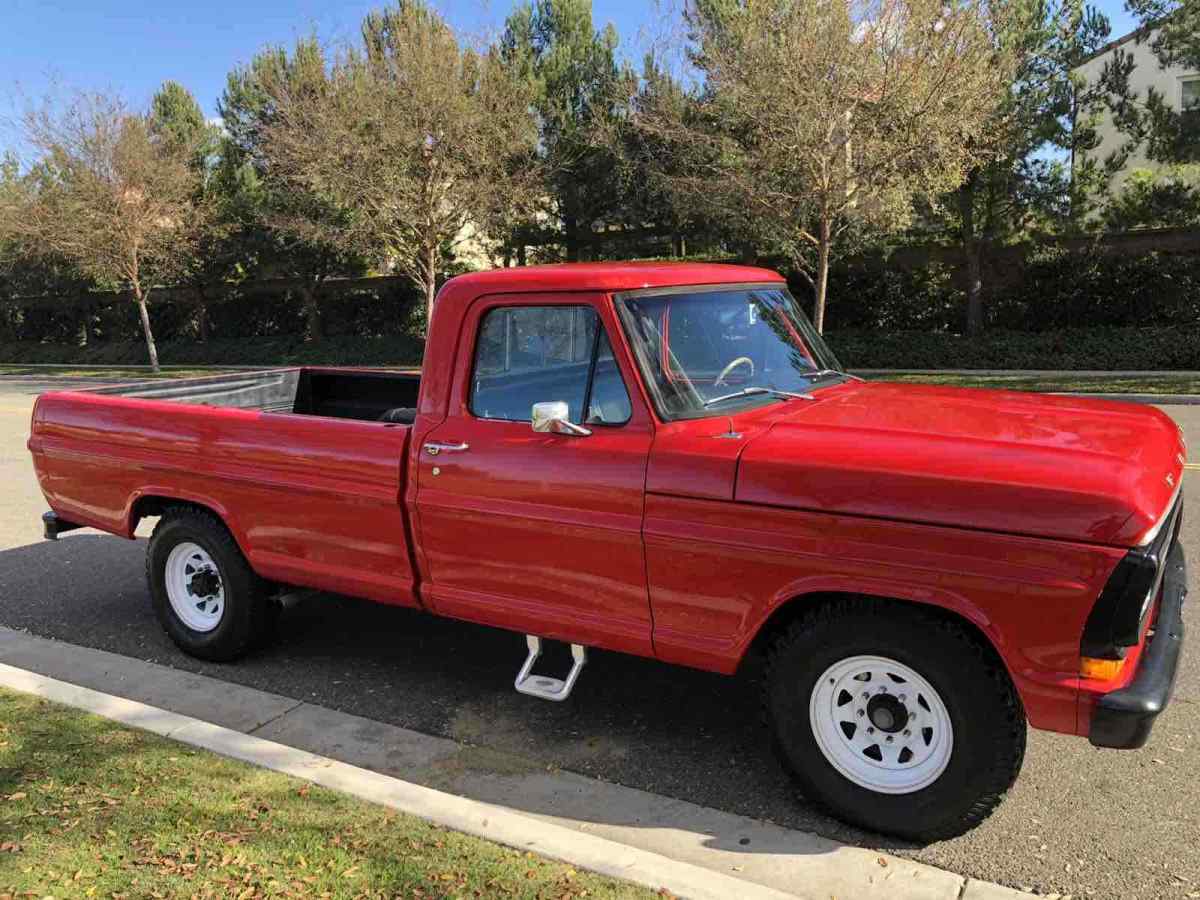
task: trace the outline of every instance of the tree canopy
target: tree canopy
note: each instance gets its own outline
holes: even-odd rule
[[[328,240],[344,250],[408,275],[426,298],[426,312],[431,311],[445,252],[473,236],[488,233],[491,223],[510,221],[512,209],[531,202],[538,192],[533,157],[537,136],[526,85],[513,76],[496,51],[480,53],[466,47],[438,14],[419,0],[404,0],[400,4],[369,14],[362,25],[361,44],[347,48],[329,67],[313,64],[304,77],[279,78],[267,72],[261,83],[273,111],[263,130],[262,150],[268,172],[287,189],[313,197],[323,208],[317,217],[307,208],[294,208],[274,220],[277,227],[306,241]],[[324,207],[337,212],[333,219],[324,214]]]
[[[540,128],[538,152],[553,216],[559,221],[567,260],[578,260],[594,226],[616,222],[622,217],[620,193],[612,151],[598,136],[618,117],[620,93],[616,88],[623,76],[616,59],[618,36],[611,24],[598,31],[593,25],[591,0],[538,0],[532,5],[522,4],[508,17],[499,52],[511,72],[528,87]]]
[[[987,7],[977,2],[948,6],[937,0],[860,0],[832,5],[821,0],[774,0],[745,4],[730,0],[698,0],[689,14],[692,37],[691,57],[702,76],[694,111],[669,102],[640,109],[634,126],[689,155],[681,166],[676,158],[658,169],[658,178],[689,206],[704,208],[733,231],[780,248],[811,275],[816,297],[814,321],[823,327],[830,253],[838,240],[854,227],[896,227],[910,218],[913,198],[952,191],[972,168],[992,153],[978,138],[1010,80],[1010,56],[994,43]]]
[[[194,263],[196,251],[207,224],[207,208],[203,200],[203,175],[195,166],[198,145],[154,113],[132,112],[120,98],[104,94],[79,94],[63,106],[46,105],[27,111],[24,120],[26,138],[40,153],[38,161],[17,185],[6,191],[0,214],[0,236],[41,247],[45,253],[66,260],[97,284],[130,291],[137,305],[151,363],[157,371],[158,359],[147,303],[153,287],[176,282]]]
[[[331,277],[404,274],[424,299],[411,324],[421,331],[440,282],[455,270],[484,265],[660,254],[784,259],[812,290],[816,322],[825,325],[829,268],[835,257],[912,241],[957,242],[964,259],[967,327],[977,331],[988,318],[983,279],[990,247],[1051,232],[1200,222],[1195,166],[1200,163],[1200,111],[1178,111],[1161,92],[1134,92],[1134,56],[1120,47],[1095,83],[1082,82],[1077,66],[1109,39],[1108,20],[1078,0],[688,0],[671,55],[658,46],[634,66],[612,25],[597,25],[590,0],[519,0],[493,42],[464,40],[426,0],[399,0],[366,15],[352,40],[327,44],[317,33],[262,50],[229,73],[213,121],[183,84],[167,80],[145,107],[129,107],[114,95],[87,95],[33,110],[23,121],[32,160],[0,162],[0,291],[34,293],[80,283],[134,294],[153,358],[153,337],[146,299],[154,287],[172,283],[198,299],[194,323],[203,335],[210,298],[245,280],[281,278],[303,314],[309,341],[323,337]],[[1200,66],[1200,0],[1128,0],[1157,66]],[[1104,116],[1122,132],[1122,146],[1106,159],[1096,155]],[[1114,172],[1128,173],[1135,153],[1151,161],[1114,193]]]

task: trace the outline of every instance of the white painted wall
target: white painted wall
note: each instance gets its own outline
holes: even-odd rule
[[[1131,39],[1120,45],[1119,49],[1133,56],[1136,64],[1130,78],[1130,86],[1137,96],[1145,98],[1148,88],[1153,87],[1165,96],[1174,109],[1180,110],[1185,82],[1191,79],[1200,80],[1200,72],[1177,67],[1161,69],[1151,47],[1152,38],[1139,42]],[[1089,155],[1101,161],[1124,144],[1127,139],[1113,125],[1107,112],[1102,112],[1096,130],[1102,142]],[[1102,70],[1118,48],[1114,48],[1081,65],[1075,70],[1091,83],[1099,79]],[[1117,189],[1133,169],[1158,170],[1161,166],[1146,159],[1143,153],[1133,153],[1124,169],[1114,178],[1113,187]]]

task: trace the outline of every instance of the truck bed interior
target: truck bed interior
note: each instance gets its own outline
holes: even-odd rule
[[[167,382],[147,382],[96,389],[95,393],[153,400],[260,410],[271,412],[404,424],[411,424],[415,417],[420,374],[377,370],[307,368],[245,372]]]

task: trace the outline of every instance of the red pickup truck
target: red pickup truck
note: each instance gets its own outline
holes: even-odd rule
[[[29,446],[47,502],[47,537],[86,525],[131,539],[142,518],[160,517],[148,545],[149,596],[167,633],[186,652],[208,660],[233,660],[268,636],[285,586],[313,587],[513,630],[528,637],[516,689],[553,701],[568,697],[592,646],[730,674],[752,654],[765,654],[764,703],[770,738],[804,793],[850,823],[925,841],[959,834],[988,816],[1015,779],[1023,758],[1027,726],[1083,736],[1099,747],[1138,748],[1169,698],[1181,650],[1184,561],[1179,539],[1185,446],[1177,425],[1152,407],[1057,396],[865,382],[845,373],[774,272],[748,267],[689,264],[589,264],[509,269],[454,277],[437,296],[422,374],[362,369],[302,368],[41,395],[34,410]],[[534,672],[543,638],[571,643],[575,666],[561,680]]]

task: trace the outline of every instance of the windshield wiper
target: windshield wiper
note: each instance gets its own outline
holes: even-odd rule
[[[712,398],[704,401],[703,408],[707,408],[718,403],[741,397],[767,394],[786,398],[810,400],[816,399],[810,394],[792,392],[771,388],[755,386],[745,388],[739,391]]]
[[[803,377],[813,380],[835,376],[843,377],[854,380],[860,381],[864,380],[857,376],[838,370],[830,368],[816,370],[809,372],[803,373]]]

